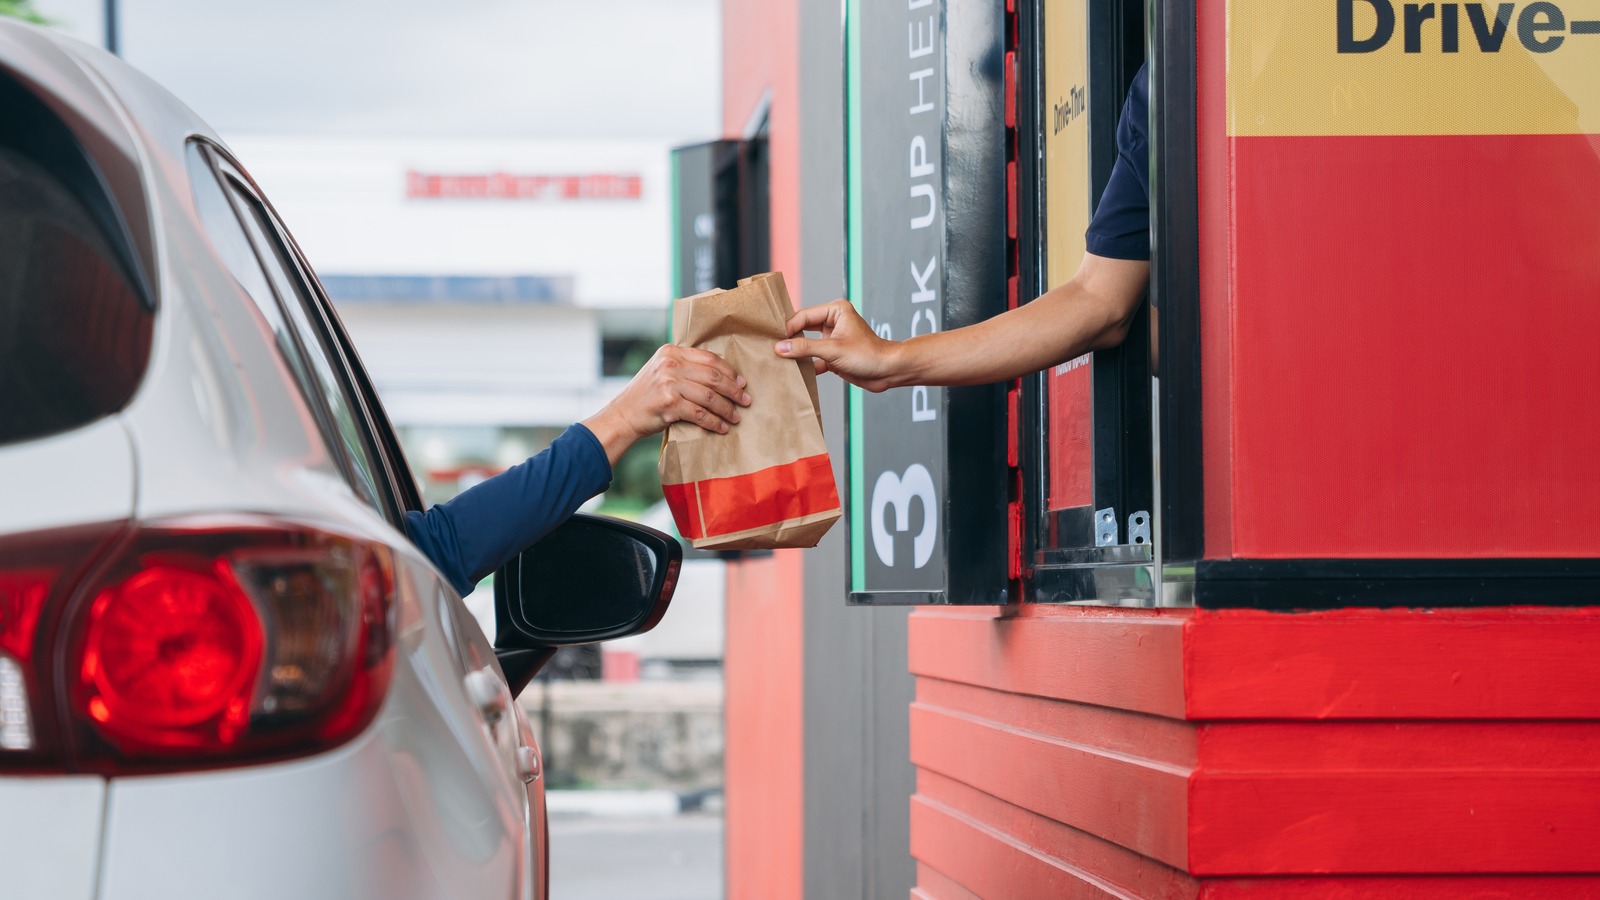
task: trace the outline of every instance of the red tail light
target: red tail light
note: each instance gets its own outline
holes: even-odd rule
[[[54,759],[72,769],[109,772],[206,767],[312,752],[330,747],[365,728],[384,697],[392,667],[393,576],[388,548],[304,525],[251,519],[161,522],[139,528],[110,554],[112,559],[69,594],[51,597],[44,616],[60,623],[40,631],[31,680],[50,689],[33,692],[63,698],[68,721]],[[0,658],[6,655],[5,592],[0,579]],[[0,767],[8,756],[0,745]]]
[[[53,658],[49,638],[63,606],[85,571],[126,528],[115,524],[50,530],[0,538],[0,770],[59,768],[61,755],[53,681],[49,676]]]
[[[128,749],[164,750],[187,747],[225,746],[237,738],[247,725],[265,642],[263,623],[226,562],[220,559],[207,571],[196,571],[168,564],[141,569],[125,581],[100,592],[89,607],[79,676],[85,711],[104,735]]]
[[[0,573],[0,750],[25,751],[34,749],[35,732],[25,669],[32,657],[32,646],[39,616],[52,584],[53,570],[36,568]]]

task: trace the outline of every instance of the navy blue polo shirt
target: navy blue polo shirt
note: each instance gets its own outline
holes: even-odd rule
[[[408,511],[406,528],[408,535],[463,597],[471,592],[481,578],[494,571],[570,517],[582,504],[608,487],[613,473],[603,446],[585,426],[575,423],[540,453],[424,512]]]
[[[1149,164],[1148,135],[1149,103],[1148,64],[1139,69],[1130,87],[1117,126],[1116,139],[1118,157],[1086,234],[1087,251],[1101,257],[1135,260],[1149,260],[1151,255],[1149,231]]]

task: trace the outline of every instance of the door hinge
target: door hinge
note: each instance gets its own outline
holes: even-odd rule
[[[1142,545],[1151,543],[1151,520],[1149,511],[1138,511],[1129,516],[1128,527],[1129,544]]]
[[[1118,542],[1118,526],[1115,508],[1106,508],[1095,511],[1095,547],[1115,546]]]

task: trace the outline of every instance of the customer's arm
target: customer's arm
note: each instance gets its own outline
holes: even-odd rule
[[[720,357],[710,351],[665,344],[610,403],[582,423],[599,439],[610,462],[615,463],[629,446],[643,437],[658,433],[676,421],[691,421],[707,430],[724,433],[741,419],[737,407],[750,405],[750,397],[744,389],[746,382]]]
[[[557,437],[550,447],[521,463],[470,488],[450,500],[425,510],[407,512],[407,534],[464,597],[484,575],[492,572],[567,519],[582,504],[609,486],[612,472],[603,446],[583,424],[575,424]]]
[[[660,431],[673,421],[689,421],[722,434],[739,421],[738,407],[750,405],[744,379],[714,353],[669,345],[662,347],[620,393],[598,413],[567,429],[546,450],[428,510],[407,512],[407,533],[463,596],[485,575],[494,571],[570,517],[585,502],[610,486],[613,464],[638,439]]]

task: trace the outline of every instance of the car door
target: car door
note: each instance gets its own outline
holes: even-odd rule
[[[407,512],[421,512],[421,500],[395,435],[339,320],[281,221],[240,167],[216,147],[205,145],[203,151],[224,187],[266,273],[311,383],[319,420],[358,493],[392,526],[396,557],[416,587],[426,633],[406,657],[417,681],[397,680],[395,702],[409,705],[408,717],[441,720],[431,739],[401,739],[399,777],[412,779],[413,811],[429,862],[446,891],[485,896],[542,896],[543,878],[535,861],[543,846],[542,788],[535,782],[539,761],[525,718],[518,709],[495,660],[493,649],[455,592],[404,536]],[[482,822],[486,808],[497,810],[498,825]],[[474,805],[470,794],[483,793],[486,803]],[[445,735],[461,746],[439,747]]]

